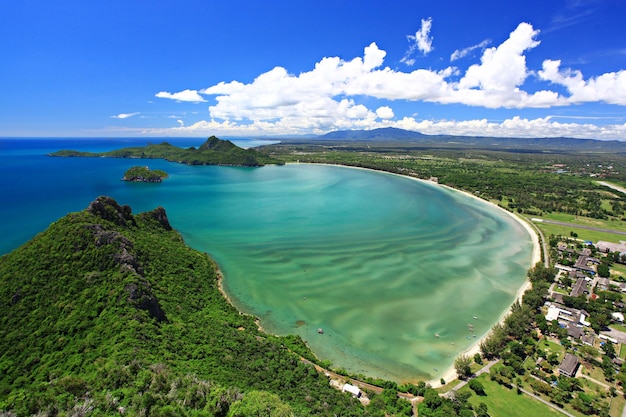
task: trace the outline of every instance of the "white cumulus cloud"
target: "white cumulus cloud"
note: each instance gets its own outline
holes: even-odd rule
[[[588,80],[584,79],[583,75],[580,71],[568,69],[562,70],[560,68],[561,62],[557,60],[545,60],[543,63],[543,69],[538,72],[539,77],[544,80],[566,87],[570,95],[566,102],[575,104],[587,102],[596,102],[601,101],[611,104],[626,105],[626,71],[610,72]]]
[[[253,132],[271,134],[323,133],[335,129],[355,129],[396,126],[437,133],[443,129],[449,129],[448,133],[513,136],[534,132],[543,137],[554,131],[556,136],[592,137],[612,138],[625,131],[622,125],[596,130],[589,124],[566,124],[547,119],[512,118],[505,122],[494,124],[481,120],[463,121],[419,122],[414,118],[395,120],[396,114],[391,104],[395,101],[414,102],[422,101],[443,104],[460,104],[495,109],[547,108],[589,102],[602,102],[626,106],[626,71],[612,72],[585,79],[580,71],[561,68],[559,60],[545,60],[542,69],[527,68],[526,53],[540,46],[539,31],[528,23],[520,23],[501,44],[486,48],[488,40],[456,52],[456,57],[461,57],[478,48],[484,49],[478,62],[466,68],[451,67],[402,71],[384,66],[386,52],[373,43],[364,48],[363,56],[345,60],[339,57],[324,57],[309,71],[293,74],[283,67],[276,67],[257,76],[252,82],[244,83],[239,81],[221,82],[200,90],[190,89],[175,93],[161,92],[155,96],[179,101],[196,102],[206,101],[203,96],[213,96],[216,103],[208,107],[210,120],[175,128],[189,132],[210,127],[231,134],[249,134]],[[432,20],[426,19],[414,37],[413,51],[431,51],[432,40],[429,36]],[[530,91],[526,86],[529,80],[548,82],[560,88]],[[390,104],[370,108],[358,102],[363,98],[387,100]]]
[[[195,90],[186,89],[180,92],[173,93],[162,91],[154,95],[156,96],[154,97],[171,99],[178,101],[185,102],[205,102],[206,100]]]
[[[484,119],[462,120],[418,120],[413,117],[405,117],[397,121],[368,119],[358,120],[356,125],[348,122],[336,128],[346,128],[372,129],[383,127],[395,127],[431,135],[485,136],[490,137],[555,137],[594,138],[602,140],[626,140],[626,124],[614,124],[601,126],[590,123],[565,123],[556,121],[550,116],[532,119],[516,116],[499,122]],[[303,128],[299,125],[291,124],[289,120],[259,121],[243,124],[230,121],[217,121],[212,119],[208,121],[200,121],[190,125],[167,128],[142,129],[142,133],[149,135],[184,136],[198,136],[216,135],[221,136],[272,135],[293,135],[305,133],[323,134],[328,130],[318,129],[312,124]]]
[[[392,108],[388,106],[380,106],[376,111],[376,115],[381,119],[391,119],[394,117],[394,113]]]

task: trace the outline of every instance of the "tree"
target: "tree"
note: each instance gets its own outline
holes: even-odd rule
[[[485,396],[486,394],[484,390],[484,386],[476,379],[471,379],[468,384],[471,390],[472,389],[477,395],[481,396]]]
[[[454,366],[456,371],[459,378],[466,378],[472,375],[471,366],[472,362],[471,358],[466,355],[462,354],[455,359]]]
[[[474,355],[474,362],[479,365],[482,365],[483,363],[482,358],[479,352]]]
[[[602,346],[603,352],[604,350],[605,355],[609,356],[611,359],[615,357],[616,355],[615,349],[613,345],[610,341],[605,341],[603,346],[602,344]]]
[[[603,263],[597,266],[597,272],[600,277],[607,278],[610,276],[610,270],[609,266]]]
[[[278,395],[264,391],[252,391],[245,394],[243,398],[233,403],[230,408],[228,413],[228,417],[244,417],[248,416],[269,417],[289,417],[294,415],[289,405],[282,402]]]
[[[479,404],[476,409],[477,415],[479,417],[489,417],[487,405],[485,403],[481,402]]]

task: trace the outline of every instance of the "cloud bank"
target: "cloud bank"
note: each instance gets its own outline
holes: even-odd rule
[[[626,71],[610,72],[588,79],[579,71],[561,67],[559,60],[544,60],[541,70],[528,69],[525,54],[540,45],[539,32],[527,23],[520,23],[500,45],[487,48],[489,41],[455,52],[450,59],[454,61],[479,48],[483,49],[480,62],[463,69],[451,66],[438,70],[420,68],[407,72],[382,66],[387,53],[374,43],[364,48],[363,56],[346,61],[337,57],[326,57],[317,62],[312,70],[298,74],[291,74],[285,68],[277,67],[258,76],[250,84],[237,81],[219,83],[200,90],[185,90],[177,93],[159,92],[156,97],[196,103],[205,101],[204,96],[213,96],[215,103],[208,108],[211,120],[177,128],[190,132],[213,129],[234,134],[286,134],[321,133],[338,129],[363,129],[387,126],[395,126],[427,133],[474,134],[501,136],[564,136],[610,138],[626,138],[623,125],[604,126],[560,123],[549,117],[532,120],[515,117],[496,123],[485,120],[459,121],[419,121],[413,117],[394,120],[394,109],[389,105],[370,108],[356,101],[364,97],[392,102],[425,102],[443,104],[456,104],[493,109],[518,109],[559,107],[592,102],[626,105]],[[431,19],[423,20],[421,29],[408,39],[413,41],[404,59],[418,51],[426,54],[432,50]],[[541,89],[526,88],[529,80],[542,85]]]

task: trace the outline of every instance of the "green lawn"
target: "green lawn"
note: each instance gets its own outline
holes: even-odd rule
[[[619,395],[615,396],[611,400],[609,415],[612,417],[620,417],[622,414],[622,409],[623,411],[625,404],[626,406],[626,401],[623,396]]]
[[[552,234],[566,236],[570,236],[570,232],[575,232],[579,239],[588,240],[595,242],[599,240],[611,241],[616,243],[622,240],[626,240],[626,236],[604,232],[600,232],[574,227],[556,225],[537,222],[532,222],[538,226],[547,237]],[[529,218],[542,218],[548,220],[561,221],[589,227],[594,227],[612,230],[626,231],[626,222],[617,220],[602,220],[583,217],[562,213],[547,213],[540,217],[536,216],[525,216]]]
[[[460,391],[469,391],[473,394],[468,401],[476,408],[480,402],[484,402],[488,408],[488,412],[491,417],[523,417],[532,416],[536,417],[551,416],[562,416],[561,413],[524,394],[517,394],[516,389],[509,389],[500,385],[495,382],[490,380],[488,374],[483,374],[477,378],[484,387],[487,396],[478,396],[470,390],[468,386],[463,387]]]
[[[571,223],[583,226],[594,227],[613,230],[626,231],[626,222],[619,220],[604,220],[585,217],[562,213],[546,213],[540,217],[549,220],[551,220]],[[530,216],[534,218],[538,216]],[[567,235],[569,235],[568,231]]]
[[[619,263],[614,263],[611,267],[611,274],[622,275],[620,276],[626,277],[626,265],[618,264]],[[626,240],[626,235],[625,237],[620,240]]]
[[[626,332],[626,326],[623,324],[613,323],[609,325],[609,327],[619,331]]]
[[[552,235],[570,236],[570,232],[575,232],[578,236],[579,239],[588,240],[594,242],[601,240],[619,243],[620,240],[625,240],[626,236],[610,233],[600,232],[572,227],[541,223],[535,223],[542,231],[547,238]]]
[[[559,344],[544,338],[539,344],[538,347],[542,349],[549,350],[547,351],[557,353],[559,360],[562,360],[565,355],[565,348],[561,345]]]
[[[595,379],[596,380],[608,385],[614,385],[614,383],[610,382],[605,379],[603,370],[601,368],[594,366],[589,366],[589,367],[584,364],[583,363],[582,372],[582,373],[591,377]]]

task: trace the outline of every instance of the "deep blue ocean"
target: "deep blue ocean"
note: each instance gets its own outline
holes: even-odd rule
[[[294,164],[256,168],[192,166],[157,160],[49,157],[47,153],[63,149],[102,151],[162,141],[166,139],[127,139],[0,139],[0,195],[0,254],[12,251],[67,213],[83,210],[98,196],[108,195],[137,213],[163,206],[173,227],[179,231],[188,245],[213,255],[225,274],[224,288],[238,308],[258,316],[264,329],[275,334],[300,334],[318,356],[353,372],[401,381],[436,378],[451,365],[456,356],[480,339],[511,305],[530,268],[533,243],[526,229],[508,214],[479,200],[435,184],[384,173],[334,166]],[[121,180],[126,169],[139,164],[167,171],[171,176],[160,184],[127,183]],[[166,140],[181,147],[200,146],[205,139],[190,138]],[[241,140],[238,145],[248,147],[261,143]]]
[[[166,141],[179,147],[200,146],[206,139],[198,138],[119,138],[111,139],[89,138],[60,138],[40,139],[18,138],[0,138],[0,194],[3,202],[0,206],[0,254],[7,253],[25,242],[44,229],[53,221],[72,211],[79,211],[100,195],[107,195],[120,199],[120,204],[131,204],[135,212],[152,209],[155,199],[142,199],[142,191],[158,191],[153,188],[141,189],[145,184],[130,184],[120,181],[126,169],[138,164],[136,160],[93,158],[62,158],[48,157],[48,153],[64,149],[99,152]],[[232,141],[240,147],[254,147],[271,141],[241,139]],[[149,161],[148,165],[155,168],[162,167],[169,172],[180,166],[162,161]],[[165,205],[167,197],[159,204]]]

